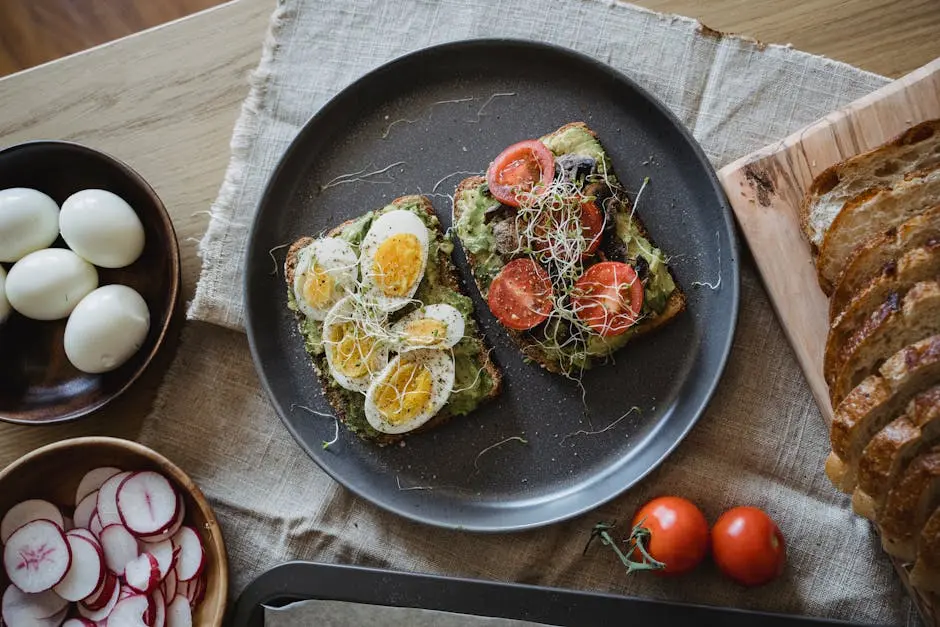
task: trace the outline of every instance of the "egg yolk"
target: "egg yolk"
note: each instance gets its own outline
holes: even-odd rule
[[[384,418],[392,425],[398,425],[413,419],[424,411],[429,404],[431,396],[432,380],[431,372],[423,365],[412,363],[401,363],[378,387],[375,397],[375,405]]]
[[[445,338],[447,327],[445,323],[439,320],[430,318],[425,318],[412,321],[405,325],[404,333],[409,344],[424,346],[431,346],[439,343]]]
[[[367,335],[364,330],[353,322],[347,322],[333,326],[330,332],[330,341],[333,359],[332,364],[340,373],[351,378],[361,378],[378,369],[378,352],[375,339]]]
[[[400,233],[391,236],[384,240],[375,253],[373,264],[373,274],[377,286],[387,296],[401,297],[406,296],[419,277],[423,250],[420,241],[413,233]]]
[[[311,307],[323,309],[332,303],[335,286],[334,280],[327,270],[314,263],[312,267],[306,272],[303,287],[303,298]]]

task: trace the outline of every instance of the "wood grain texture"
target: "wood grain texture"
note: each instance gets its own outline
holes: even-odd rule
[[[30,0],[0,2],[0,76],[22,70],[114,40],[191,14],[221,3],[224,0],[161,0],[157,2],[150,0]]]
[[[919,122],[940,117],[940,61],[940,57],[923,67],[827,116],[784,139],[733,162],[719,171],[719,176],[756,263],[776,312],[792,346],[826,423],[832,422],[833,412],[823,372],[823,355],[828,329],[828,300],[819,286],[809,245],[803,237],[799,222],[799,207],[813,179],[832,165],[885,143]],[[926,624],[940,625],[937,599],[913,590],[909,584],[907,566],[892,558],[896,569],[915,600]]]

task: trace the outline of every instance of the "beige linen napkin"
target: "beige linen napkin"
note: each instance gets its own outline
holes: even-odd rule
[[[145,423],[142,439],[177,461],[201,486],[217,510],[228,546],[235,594],[264,569],[289,559],[301,558],[613,592],[682,601],[895,624],[916,623],[911,605],[866,522],[852,515],[847,498],[834,490],[821,472],[829,441],[821,418],[749,260],[744,261],[739,328],[727,370],[707,413],[668,460],[632,491],[596,511],[565,523],[517,535],[478,535],[432,529],[392,516],[350,494],[326,475],[301,451],[276,416],[260,387],[242,332],[242,323],[241,264],[251,219],[266,179],[297,130],[333,94],[366,71],[402,53],[442,41],[479,36],[509,36],[543,40],[579,49],[620,69],[661,98],[691,128],[716,166],[765,144],[886,83],[885,79],[832,61],[784,48],[718,35],[685,18],[660,15],[617,2],[541,0],[523,3],[454,0],[386,2],[285,0],[276,11],[264,53],[232,141],[233,156],[201,248],[205,268],[189,316],[202,322],[189,323],[153,414]],[[599,520],[627,519],[643,501],[660,494],[681,494],[701,504],[710,521],[728,507],[745,503],[763,507],[779,522],[789,543],[789,564],[784,578],[762,589],[744,590],[719,577],[711,564],[680,580],[625,575],[618,561],[598,545],[581,554],[592,525]],[[344,455],[342,438],[330,452]]]

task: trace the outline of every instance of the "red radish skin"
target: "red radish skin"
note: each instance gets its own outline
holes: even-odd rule
[[[95,534],[94,534],[86,528],[76,528],[66,532],[66,536],[70,536],[74,535],[83,537],[88,540],[92,542],[100,551],[101,549],[100,542]]]
[[[167,607],[166,616],[166,627],[192,627],[193,622],[192,611],[187,598],[178,594]]]
[[[166,621],[166,611],[167,607],[165,598],[161,589],[158,587],[151,595],[152,604],[155,610],[154,615],[153,627],[165,627]]]
[[[74,511],[74,523],[76,528],[88,528],[92,517],[97,512],[97,498],[98,492],[94,491],[79,502]]]
[[[174,566],[178,552],[173,545],[172,540],[169,539],[162,542],[153,544],[143,543],[139,543],[139,550],[143,553],[148,553],[156,559],[159,569],[159,577],[161,581],[165,578],[167,574]]]
[[[138,555],[137,541],[131,533],[120,524],[113,524],[104,528],[100,535],[101,544],[104,551],[106,564],[109,570],[119,576],[123,576],[125,567],[129,562],[135,559]]]
[[[108,625],[112,625],[115,627],[150,627],[153,620],[153,611],[150,598],[144,595],[136,594],[120,599],[108,617]]]
[[[112,467],[100,467],[90,471],[83,476],[76,491],[75,502],[79,504],[85,497],[93,492],[98,491],[105,481],[122,472],[120,469]]]
[[[78,603],[77,607],[79,613],[82,617],[95,622],[103,621],[108,618],[112,611],[118,603],[121,590],[119,585],[114,585],[111,595],[107,602],[97,610],[92,610],[87,607],[85,603]]]
[[[107,605],[113,594],[115,588],[120,588],[120,583],[116,576],[107,570],[102,586],[86,599],[81,602],[88,609],[94,611],[100,610]]]
[[[162,583],[163,591],[165,599],[170,601],[177,596],[180,584],[175,569],[173,569],[167,574]]]
[[[149,594],[161,581],[159,565],[156,558],[151,553],[142,553],[135,559],[130,562],[126,565],[124,574],[125,580],[129,588],[140,594]]]
[[[186,511],[185,503],[181,495],[177,495],[177,514],[175,519],[169,527],[160,533],[147,536],[142,536],[139,538],[142,542],[153,543],[162,542],[173,537],[179,530],[182,527]]]
[[[53,589],[59,596],[68,601],[79,601],[92,595],[99,587],[103,581],[106,571],[102,554],[99,548],[85,537],[74,534],[66,534],[66,539],[69,545],[72,558],[70,567],[64,578]]]
[[[42,519],[51,521],[61,528],[64,526],[64,520],[59,508],[45,500],[37,499],[31,499],[17,504],[8,510],[0,523],[0,542],[6,544],[11,535],[21,527],[31,522]]]
[[[174,547],[180,550],[175,569],[180,581],[189,581],[201,573],[205,563],[205,553],[200,538],[193,528],[184,525],[172,539]]]
[[[95,537],[100,538],[100,535],[104,527],[101,522],[100,518],[96,510],[95,514],[91,518],[88,529]]]
[[[199,604],[204,600],[207,586],[206,580],[204,576],[200,576],[196,581],[196,589],[193,597],[191,600],[191,607],[195,608]]]
[[[97,627],[95,622],[88,620],[84,618],[70,618],[63,623],[61,627]]]
[[[0,615],[3,623],[9,627],[40,625],[44,625],[68,608],[68,603],[50,590],[41,593],[33,594],[24,593],[15,586],[11,585],[4,592],[0,606]]]
[[[170,483],[164,476],[152,471],[145,471],[132,474],[123,481],[117,492],[117,508],[123,524],[133,533],[138,536],[151,536],[162,532],[172,525],[176,518],[179,501],[177,494]]]
[[[3,562],[6,572],[11,582],[24,592],[35,593],[51,589],[63,579],[71,564],[71,552],[61,527],[51,520],[35,520],[21,527],[10,536],[4,548]]]
[[[102,484],[98,491],[97,505],[98,515],[103,528],[113,524],[121,524],[121,519],[117,507],[117,493],[121,485],[125,479],[134,473],[125,471],[111,477]]]

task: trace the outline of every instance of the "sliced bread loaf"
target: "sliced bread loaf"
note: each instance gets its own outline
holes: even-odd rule
[[[910,572],[910,582],[917,589],[925,592],[940,593],[940,507],[937,507],[927,520],[921,530],[917,544],[916,553],[916,560]]]
[[[905,561],[913,561],[916,556],[917,539],[924,524],[940,503],[940,445],[916,457],[907,468],[889,492],[879,522],[881,533],[882,545],[886,552]]]

